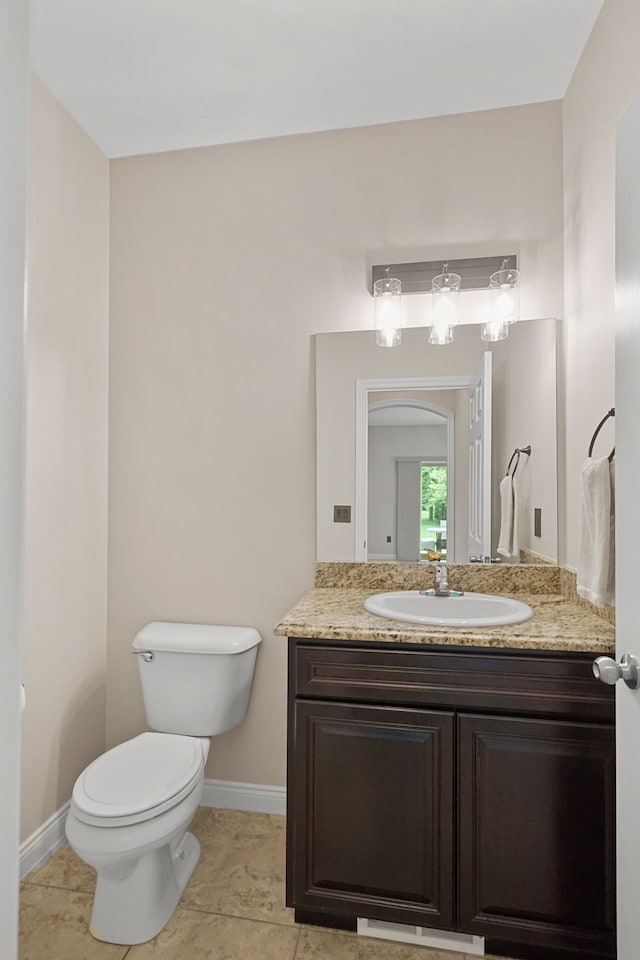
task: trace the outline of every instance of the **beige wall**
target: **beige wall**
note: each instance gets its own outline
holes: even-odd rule
[[[555,315],[562,306],[561,109],[557,102],[484,113],[118,160],[111,164],[110,499],[107,740],[114,744],[144,727],[135,663],[128,650],[135,631],[152,618],[256,625],[264,637],[248,719],[243,726],[213,744],[207,776],[282,785],[285,775],[286,642],[271,635],[272,626],[312,583],[315,551],[313,332],[367,328],[372,322],[366,263],[517,249],[528,285],[522,293],[525,304],[537,293],[541,315]]]
[[[74,781],[85,765],[105,748],[107,456],[108,262],[108,161],[37,80],[32,84],[30,155],[27,465],[26,670],[27,705],[24,719],[22,806],[22,837],[27,837],[69,799]]]
[[[640,4],[635,0],[606,0],[564,100],[565,288],[566,292],[565,359],[566,396],[565,401],[566,462],[562,471],[563,493],[560,503],[561,529],[561,559],[574,569],[577,562],[579,486],[580,471],[595,426],[614,402],[615,178],[615,126],[634,96],[640,92],[640,57],[637,50],[640,33]],[[603,430],[596,453],[605,455],[611,447],[615,424]]]

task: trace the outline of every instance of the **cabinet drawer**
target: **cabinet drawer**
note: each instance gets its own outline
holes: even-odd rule
[[[382,704],[507,712],[512,715],[546,716],[614,722],[614,690],[594,679],[591,667],[593,656],[580,654],[468,648],[406,649],[390,644],[347,644],[291,638],[289,650],[290,695],[295,697]]]

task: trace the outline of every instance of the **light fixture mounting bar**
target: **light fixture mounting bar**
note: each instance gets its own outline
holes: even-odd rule
[[[403,294],[431,292],[433,279],[443,272],[443,264],[447,264],[447,272],[459,274],[462,278],[461,285],[462,290],[488,289],[490,275],[504,268],[517,269],[517,255],[509,255],[449,260],[443,259],[437,261],[393,264],[387,263],[373,266],[370,293],[373,294],[373,284],[379,279],[389,276],[401,280]]]

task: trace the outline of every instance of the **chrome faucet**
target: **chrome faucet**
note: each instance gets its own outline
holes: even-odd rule
[[[435,569],[435,595],[441,597],[448,597],[451,593],[448,582],[448,576],[445,563],[435,561],[434,565]]]
[[[463,591],[459,591],[453,590],[449,587],[446,563],[441,561],[433,561],[429,564],[434,567],[435,577],[435,589],[433,588],[419,592],[425,595],[440,597],[456,597],[464,595]]]

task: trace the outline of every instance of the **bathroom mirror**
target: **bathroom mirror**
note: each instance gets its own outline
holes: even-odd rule
[[[491,472],[488,481],[490,508],[484,507],[491,534],[491,555],[495,557],[500,524],[499,485],[515,448],[531,445],[531,457],[521,456],[518,470],[520,510],[520,549],[557,562],[557,479],[556,436],[557,320],[525,320],[511,326],[508,339],[492,344],[481,342],[478,325],[458,326],[453,343],[442,347],[428,344],[425,328],[405,328],[401,345],[392,349],[379,348],[371,331],[316,334],[317,560],[416,559],[415,550],[424,559],[430,549],[457,563],[469,561],[469,386],[485,352],[490,352],[492,366],[490,436],[485,456]],[[363,457],[362,431],[368,435]],[[363,394],[366,398],[365,421],[362,414]]]

